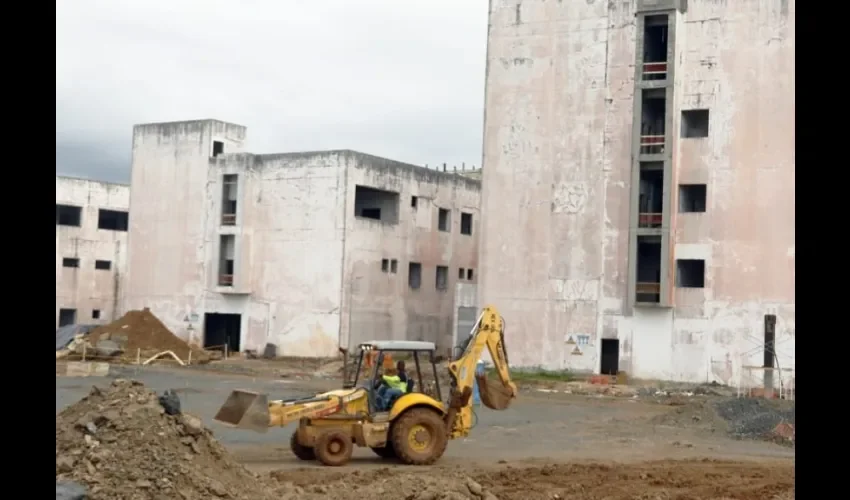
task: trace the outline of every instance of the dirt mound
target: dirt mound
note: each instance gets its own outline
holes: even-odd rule
[[[319,469],[305,469],[276,472],[272,476],[279,481],[286,482],[293,498],[308,500],[330,499],[339,500],[518,500],[581,500],[603,498],[610,500],[643,500],[665,498],[687,498],[691,500],[754,500],[789,499],[794,497],[794,471],[792,462],[762,463],[691,460],[650,462],[634,464],[557,464],[462,471],[439,467],[416,469],[384,469],[367,472],[337,473]]]
[[[111,340],[118,344],[127,355],[135,356],[139,349],[143,358],[151,356],[160,352],[170,350],[183,360],[188,359],[190,350],[192,354],[192,361],[200,363],[210,361],[210,355],[202,349],[191,346],[173,334],[151,311],[147,309],[130,311],[117,320],[92,330],[88,336],[89,343],[95,345],[102,340]]]
[[[219,498],[257,500],[278,498],[264,482],[235,462],[198,419],[189,415],[168,415],[156,395],[137,381],[116,380],[106,389],[93,388],[88,396],[59,413],[56,418],[56,481],[73,480],[88,487],[90,499],[128,500],[167,499],[197,500]]]

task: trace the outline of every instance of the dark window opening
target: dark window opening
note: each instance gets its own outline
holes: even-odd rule
[[[645,164],[641,164],[639,188],[639,222],[638,227],[643,228],[661,228],[663,220],[663,169],[656,169],[644,168]]]
[[[220,244],[219,273],[218,286],[229,287],[233,286],[235,270],[235,235],[220,235]]]
[[[663,80],[667,78],[668,44],[668,15],[653,15],[644,17],[644,30],[643,45],[644,49],[643,60],[643,80]]]
[[[709,136],[709,110],[705,109],[700,109],[696,110],[686,110],[682,111],[681,124],[681,138],[705,138]]]
[[[694,259],[682,259],[676,261],[676,286],[682,288],[704,288],[705,280],[705,261]]]
[[[103,260],[96,260],[95,263],[95,269],[100,270],[110,270],[111,268],[111,261]]]
[[[61,327],[69,325],[72,325],[76,323],[76,309],[68,309],[62,308],[59,312],[59,322],[58,326]]]
[[[382,272],[386,272],[385,273],[389,271],[389,259],[382,259],[381,264],[381,268]]]
[[[216,157],[224,153],[224,142],[222,141],[213,141],[213,146],[212,157]]]
[[[66,205],[56,204],[56,224],[64,226],[81,227],[81,207]]]
[[[397,273],[398,266],[398,262],[397,259],[391,259],[390,264],[390,272],[394,274]]]
[[[682,213],[693,213],[706,212],[707,185],[703,184],[694,184],[686,185],[684,184],[679,186],[679,211]]]
[[[100,319],[101,311],[98,309],[93,309],[92,312],[92,319]]]
[[[636,299],[636,303],[643,303],[656,304],[660,302],[661,292],[661,240],[660,236],[638,236],[637,245],[637,254]]]
[[[465,269],[463,268],[459,268],[458,273],[458,279],[461,280],[465,279],[466,273]]]
[[[767,369],[764,370],[764,387],[766,391],[773,391],[774,387],[774,370],[776,359],[775,341],[776,325],[776,316],[772,314],[764,315],[764,352],[763,367]]]
[[[204,348],[210,350],[219,350],[229,352],[239,352],[241,345],[241,314],[233,314],[206,313],[204,316]]]
[[[468,269],[467,272],[467,280],[472,280],[473,278],[473,269]]]
[[[448,266],[436,266],[436,276],[435,285],[437,290],[444,290],[448,289]]]
[[[438,230],[444,232],[449,231],[450,221],[450,211],[447,209],[438,208]]]
[[[411,196],[411,207],[413,208],[417,208],[418,202],[418,197],[416,196]]]
[[[79,259],[77,258],[63,258],[62,262],[62,266],[68,268],[78,268],[79,266]]]
[[[222,207],[222,225],[227,225],[231,226],[236,224],[237,204],[237,197],[238,179],[236,174],[228,174],[223,176]]]
[[[460,230],[461,234],[467,235],[471,235],[472,233],[473,222],[473,218],[471,213],[465,213],[461,212]]]
[[[410,262],[409,265],[409,272],[408,276],[409,286],[412,289],[419,289],[421,286],[421,277],[422,267],[420,263]]]
[[[640,149],[640,154],[661,154],[665,152],[666,116],[666,91],[663,89],[646,89],[642,91],[642,105],[641,126]]]
[[[357,185],[355,188],[355,216],[363,218],[378,220],[385,223],[394,224],[398,223],[399,199],[399,193],[395,192],[381,190],[369,187]]]
[[[100,209],[98,213],[98,229],[118,231],[128,231],[128,212],[104,209]]]

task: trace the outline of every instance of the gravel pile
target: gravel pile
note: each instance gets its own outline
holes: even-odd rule
[[[715,406],[715,410],[720,417],[727,422],[730,434],[738,438],[753,439],[763,438],[771,435],[776,426],[783,422],[795,425],[795,405],[793,401],[759,399],[755,398],[735,398],[718,402]]]

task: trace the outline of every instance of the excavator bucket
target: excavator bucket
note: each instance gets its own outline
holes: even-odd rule
[[[515,397],[513,390],[497,381],[489,381],[486,374],[476,374],[476,379],[478,384],[481,401],[486,407],[495,410],[503,410],[508,408]]]
[[[267,395],[247,391],[233,390],[213,419],[232,427],[251,430],[263,433],[269,429],[270,419]]]

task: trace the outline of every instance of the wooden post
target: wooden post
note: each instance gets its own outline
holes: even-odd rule
[[[191,349],[189,349],[187,363],[187,365],[191,365],[192,353]]]
[[[82,361],[85,362],[86,360],[87,347],[85,342],[83,342],[83,348],[82,357]]]

